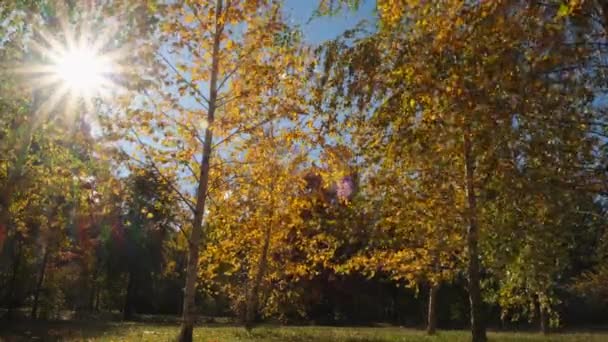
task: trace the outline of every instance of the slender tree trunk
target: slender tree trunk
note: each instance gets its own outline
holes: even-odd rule
[[[20,238],[16,236],[16,245],[14,254],[13,259],[13,264],[11,277],[9,285],[8,298],[8,304],[6,318],[10,320],[13,318],[13,314],[16,302],[15,293],[17,278],[19,272],[21,260],[21,255],[22,243]]]
[[[134,311],[133,304],[133,295],[135,284],[133,273],[132,271],[129,271],[128,277],[127,288],[125,299],[123,307],[123,320],[132,320]]]
[[[465,177],[467,204],[467,219],[468,223],[467,232],[468,262],[467,268],[468,278],[468,284],[470,307],[470,314],[472,338],[472,342],[483,342],[487,341],[485,323],[483,320],[483,304],[481,296],[480,283],[480,269],[478,245],[477,201],[474,184],[474,157],[472,154],[472,150],[470,138],[470,127],[466,126],[464,134],[464,151]]]
[[[31,315],[31,319],[37,319],[37,311],[39,303],[39,297],[44,280],[46,267],[48,259],[49,253],[49,248],[45,247],[42,263],[40,268],[36,286],[34,294],[34,301],[32,306]]]
[[[266,271],[267,265],[267,257],[269,249],[271,233],[272,224],[269,224],[265,232],[262,252],[259,259],[257,272],[252,286],[249,292],[246,307],[245,327],[248,331],[252,329],[258,309],[259,297],[259,292],[262,280]]]
[[[198,191],[196,211],[194,219],[193,229],[189,241],[189,246],[186,279],[186,284],[184,292],[184,299],[182,313],[182,324],[180,334],[178,338],[180,342],[192,342],[193,327],[196,315],[195,310],[195,299],[196,285],[198,270],[198,263],[199,249],[202,238],[202,223],[208,184],[209,157],[212,135],[211,131],[208,127],[206,131],[203,162],[201,166],[201,180],[199,184]]]
[[[429,292],[428,310],[427,321],[427,334],[431,335],[435,334],[437,325],[437,314],[436,310],[437,306],[437,295],[439,288],[439,284],[431,284]]]
[[[212,128],[217,107],[217,86],[220,54],[219,53],[221,38],[224,24],[220,22],[223,9],[223,0],[217,0],[216,7],[214,40],[213,44],[212,59],[212,66],[209,91],[209,95],[207,119],[207,126],[204,139],[202,161],[200,167],[200,173],[196,199],[196,204],[192,230],[189,241],[189,251],[187,265],[186,282],[184,292],[184,300],[182,312],[182,323],[180,333],[177,339],[181,342],[192,342],[193,329],[195,318],[195,297],[198,266],[199,249],[202,238],[202,225],[208,189],[210,159],[213,135]]]
[[[546,336],[549,332],[549,325],[547,311],[545,307],[539,301],[539,314],[540,332]]]
[[[98,265],[99,261],[98,259],[95,263],[94,267],[91,281],[91,285],[87,306],[87,310],[89,313],[94,312],[94,303],[98,289],[98,277],[99,269]]]
[[[100,310],[99,305],[100,307],[100,295],[101,291],[99,290],[98,289],[95,301],[95,306],[94,308],[95,312],[99,312]]]

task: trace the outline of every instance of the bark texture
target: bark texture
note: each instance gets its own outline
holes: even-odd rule
[[[32,320],[37,318],[37,312],[39,304],[39,296],[41,291],[45,276],[46,268],[48,260],[49,254],[49,248],[45,248],[42,261],[39,272],[35,290],[34,291],[34,300],[31,312],[30,316]]]
[[[203,143],[203,152],[196,198],[196,204],[192,230],[189,241],[189,249],[186,276],[186,282],[184,292],[184,300],[182,312],[182,323],[180,333],[177,339],[181,342],[191,342],[195,318],[195,298],[198,267],[199,250],[202,238],[203,218],[208,190],[209,171],[213,137],[212,128],[217,107],[218,79],[218,75],[220,52],[220,46],[223,24],[220,19],[223,9],[223,0],[218,0],[216,8],[214,38],[212,56],[212,66],[209,93],[207,120],[207,126]]]
[[[486,342],[487,340],[485,323],[483,319],[483,304],[481,296],[480,283],[480,268],[478,244],[477,200],[475,191],[474,180],[475,179],[474,170],[475,159],[472,152],[470,127],[467,126],[464,133],[464,148],[465,178],[467,205],[467,219],[468,223],[467,230],[467,238],[468,260],[467,268],[468,278],[468,289],[469,295],[472,342]]]
[[[439,288],[439,284],[431,284],[429,291],[428,313],[427,318],[427,334],[432,335],[436,333],[437,321],[437,295]]]

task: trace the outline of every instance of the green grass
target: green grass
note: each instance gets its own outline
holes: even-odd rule
[[[435,336],[427,336],[423,331],[393,327],[372,328],[352,327],[331,327],[309,326],[294,327],[274,326],[262,326],[255,329],[250,333],[239,327],[224,325],[215,325],[195,328],[195,340],[206,342],[240,341],[259,342],[265,341],[274,342],[284,341],[303,342],[315,341],[328,342],[438,342],[450,342],[469,341],[471,335],[466,331],[441,331]],[[50,341],[171,341],[178,333],[178,326],[174,324],[96,322],[21,322],[0,326],[0,341],[23,341],[27,340]],[[608,333],[566,333],[551,335],[545,337],[536,333],[490,332],[488,340],[510,342],[520,341],[591,342],[608,341]]]

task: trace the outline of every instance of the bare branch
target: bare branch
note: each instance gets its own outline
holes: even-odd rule
[[[131,128],[131,131],[146,153],[146,158],[148,162],[144,162],[128,154],[130,158],[140,163],[145,166],[151,166],[158,174],[171,188],[189,208],[194,214],[195,211],[195,207],[193,203],[189,200],[186,197],[173,183],[170,179],[164,175],[151,158],[149,153],[147,149],[147,145],[141,140],[139,136],[135,130]]]

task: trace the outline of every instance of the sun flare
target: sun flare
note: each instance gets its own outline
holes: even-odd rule
[[[94,92],[108,83],[107,75],[111,73],[111,65],[101,57],[97,55],[90,49],[85,47],[81,47],[63,52],[57,56],[54,66],[54,72],[58,79],[70,88],[72,92],[90,93]]]
[[[107,27],[96,32],[87,25],[92,20],[82,19],[80,25],[75,25],[64,19],[59,19],[59,26],[51,27],[47,30],[41,28],[36,31],[31,42],[30,61],[15,68],[16,72],[26,75],[25,81],[37,92],[37,110],[44,114],[59,110],[69,116],[81,114],[83,109],[88,112],[93,111],[98,99],[107,100],[125,89],[119,84],[124,78],[124,69],[121,62],[127,51],[127,46],[116,46],[114,37],[119,27],[116,22],[112,25],[109,21]]]

